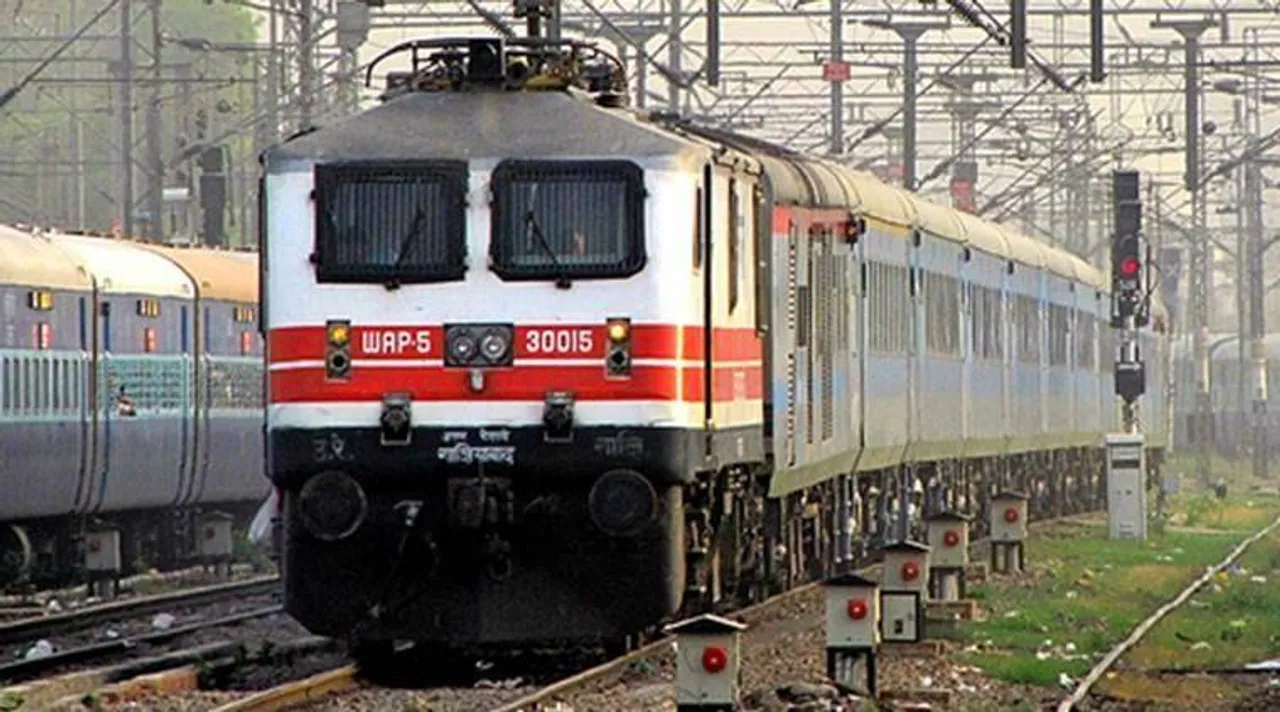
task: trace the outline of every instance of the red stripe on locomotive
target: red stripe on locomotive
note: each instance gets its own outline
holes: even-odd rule
[[[360,360],[443,359],[444,332],[442,326],[351,326],[352,358]],[[604,360],[607,339],[606,326],[602,324],[516,326],[515,357],[520,360],[579,358]],[[683,326],[664,324],[633,324],[631,333],[633,359],[665,359],[702,360],[704,356],[704,329],[699,326]],[[323,326],[273,328],[269,340],[270,364],[324,359],[326,332]],[[713,332],[712,356],[717,361],[760,362],[763,353],[762,342],[752,327],[716,327]]]

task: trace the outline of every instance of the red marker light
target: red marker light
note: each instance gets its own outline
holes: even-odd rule
[[[861,620],[865,618],[868,612],[868,607],[865,601],[858,599],[851,599],[847,605],[847,612],[849,617],[854,620]]]
[[[1141,264],[1138,259],[1130,257],[1123,260],[1120,265],[1120,271],[1122,276],[1128,278],[1136,277],[1140,270]]]
[[[711,646],[704,649],[702,656],[702,663],[705,670],[711,674],[717,674],[723,671],[727,667],[728,661],[727,651],[720,647]]]
[[[954,547],[960,542],[960,536],[955,530],[947,530],[944,535],[944,544],[948,547]]]
[[[908,561],[902,565],[902,578],[908,582],[917,578],[919,574],[919,567],[917,563],[913,561]]]
[[[1004,518],[1006,522],[1011,524],[1017,522],[1019,518],[1018,510],[1013,507],[1008,507],[1004,513]]]

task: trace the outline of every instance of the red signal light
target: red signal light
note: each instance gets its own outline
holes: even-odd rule
[[[1141,268],[1141,264],[1139,260],[1130,256],[1121,261],[1120,268],[1121,277],[1132,278],[1137,276]]]
[[[1017,522],[1019,518],[1019,514],[1017,509],[1013,507],[1008,507],[1004,513],[1004,518],[1006,522],[1012,524]]]
[[[723,671],[727,667],[728,661],[728,656],[727,651],[723,648],[715,646],[711,646],[704,649],[702,655],[702,663],[705,670],[711,674],[717,674]]]
[[[948,547],[954,547],[959,543],[960,539],[959,533],[953,530],[947,530],[944,535],[944,544]]]
[[[902,569],[902,578],[907,581],[915,580],[919,575],[919,567],[917,563],[913,561],[908,561],[903,564]]]
[[[854,620],[861,620],[865,618],[868,612],[868,607],[865,601],[858,599],[851,599],[847,605],[847,613],[850,618]]]

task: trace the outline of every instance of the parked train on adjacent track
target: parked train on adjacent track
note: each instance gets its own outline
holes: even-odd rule
[[[1247,457],[1254,447],[1254,426],[1255,364],[1248,337],[1244,339],[1243,372],[1241,368],[1241,342],[1238,334],[1215,333],[1208,335],[1206,344],[1210,357],[1210,410],[1212,414],[1211,436],[1214,451],[1225,457],[1234,458]],[[1195,416],[1196,371],[1192,357],[1193,343],[1189,335],[1175,339],[1172,345],[1173,391],[1174,416],[1172,445],[1185,449],[1193,447],[1191,424]],[[1266,361],[1266,410],[1263,416],[1266,451],[1273,457],[1280,454],[1280,334],[1268,334],[1262,339]]]
[[[19,580],[46,582],[64,579],[80,566],[83,529],[104,524],[120,529],[124,564],[178,562],[193,550],[195,515],[215,509],[247,519],[270,492],[263,471],[262,420],[262,342],[257,323],[257,254],[193,248],[166,247],[116,239],[0,228],[0,586]]]
[[[316,633],[352,637],[358,654],[375,654],[397,638],[432,644],[506,644],[550,640],[618,641],[674,615],[756,597],[845,567],[895,536],[894,512],[918,491],[922,511],[959,507],[980,516],[988,493],[1000,485],[1027,491],[1037,507],[1099,492],[1103,434],[1118,428],[1107,279],[1083,260],[967,214],[931,203],[829,160],[621,106],[619,69],[590,72],[590,92],[569,87],[596,50],[576,43],[488,45],[436,40],[411,43],[415,68],[388,81],[397,87],[379,106],[276,145],[264,154],[264,315],[268,330],[268,469],[282,501],[287,611]],[[1164,337],[1148,329],[1142,335],[1151,383],[1163,380]],[[1165,433],[1147,428],[1152,463],[1159,461]],[[1161,393],[1151,388],[1146,408],[1162,410]]]

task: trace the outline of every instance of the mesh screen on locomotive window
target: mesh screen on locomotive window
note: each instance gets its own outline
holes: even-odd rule
[[[427,282],[461,279],[465,271],[465,197],[467,174],[465,162],[325,164],[316,166],[316,262],[318,282]]]
[[[495,272],[507,279],[598,278],[627,276],[641,270],[645,260],[643,234],[643,186],[641,170],[633,164],[618,161],[566,162],[508,161],[498,166],[493,175],[494,204],[490,250]]]

